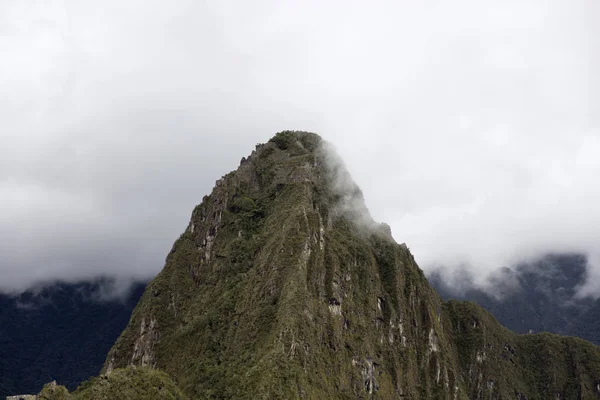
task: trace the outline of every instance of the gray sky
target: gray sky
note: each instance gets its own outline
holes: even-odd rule
[[[73,280],[104,274],[143,278],[159,271],[174,239],[184,230],[193,206],[212,190],[215,180],[237,166],[241,158],[280,129],[315,130],[335,145],[362,189],[374,219],[391,224],[396,240],[407,243],[422,267],[466,265],[484,275],[511,262],[553,251],[580,251],[590,254],[595,282],[600,282],[600,80],[600,3],[595,0],[441,1],[325,1],[22,1],[0,0],[0,290],[19,290],[39,280],[54,278]],[[600,294],[600,287],[590,285],[587,292]]]

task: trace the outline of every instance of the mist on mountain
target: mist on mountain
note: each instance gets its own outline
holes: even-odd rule
[[[480,305],[490,312],[504,325],[517,333],[548,332],[580,337],[600,345],[600,301],[589,297],[580,296],[580,289],[588,279],[588,258],[582,254],[548,254],[531,262],[520,263],[510,268],[505,267],[489,277],[484,285],[477,284],[472,272],[466,270],[446,271],[440,268],[428,274],[429,282],[444,299],[456,299],[472,301]]]

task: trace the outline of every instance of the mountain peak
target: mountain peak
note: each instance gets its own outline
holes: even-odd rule
[[[309,152],[316,151],[324,140],[317,134],[312,132],[287,130],[279,132],[268,141],[271,143],[275,143],[280,149],[285,150],[293,146],[299,145]]]
[[[333,149],[315,133],[283,131],[261,145],[232,172],[218,180],[213,190],[193,211],[187,228],[175,243],[166,260],[164,269],[149,285],[124,332],[110,352],[104,367],[105,374],[131,365],[164,370],[190,398],[484,398],[535,398],[591,396],[600,378],[600,351],[589,343],[547,335],[517,336],[499,325],[491,315],[473,304],[456,302],[443,303],[431,287],[406,246],[397,244],[391,237],[389,226],[372,222],[362,194]],[[551,366],[573,364],[577,369],[547,368]]]

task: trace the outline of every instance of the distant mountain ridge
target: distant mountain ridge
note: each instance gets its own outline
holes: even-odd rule
[[[57,380],[72,389],[78,386],[81,382],[98,373],[103,363],[106,353],[125,326],[135,305],[145,289],[145,283],[134,283],[125,298],[106,298],[110,290],[111,280],[102,280],[74,283],[55,283],[36,290],[29,290],[17,296],[0,294],[0,400],[8,395],[39,392],[44,384],[53,380]]]
[[[465,271],[456,273],[448,279],[440,270],[430,273],[428,277],[430,283],[444,299],[452,299],[473,301],[492,313],[503,325],[518,333],[539,332],[548,332],[579,337],[600,345],[600,299],[580,298],[576,296],[579,287],[585,283],[587,258],[580,254],[549,254],[536,261],[528,263],[522,263],[512,268],[505,268],[493,277],[491,284],[494,294],[474,285],[472,275]]]

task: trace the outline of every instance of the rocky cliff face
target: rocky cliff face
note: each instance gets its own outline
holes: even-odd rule
[[[103,372],[107,373],[131,365],[160,369],[168,373],[189,398],[271,398],[534,399],[600,399],[600,349],[584,341],[546,334],[518,336],[499,325],[492,316],[473,304],[464,302],[442,302],[425,278],[407,247],[394,242],[387,226],[374,223],[368,215],[361,193],[342,166],[316,134],[284,131],[257,149],[233,172],[220,179],[213,190],[193,212],[188,227],[173,246],[162,272],[149,284],[128,325],[108,355]]]

